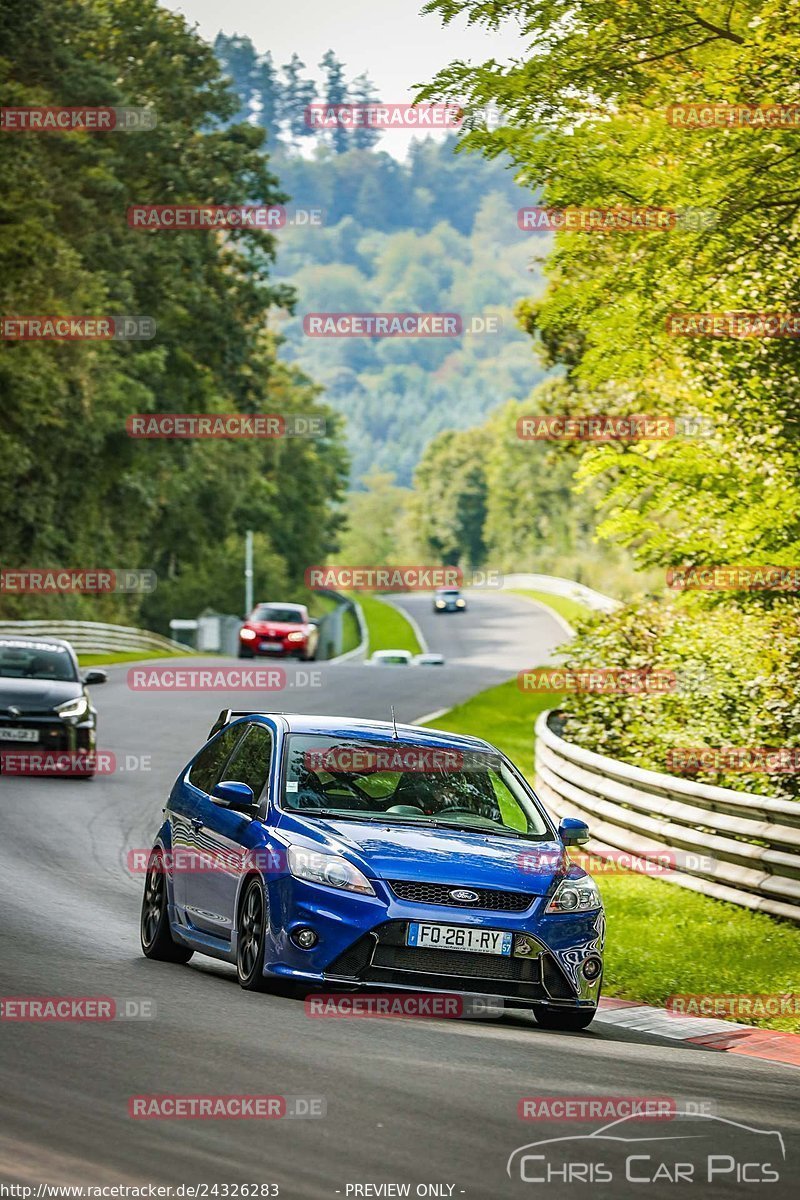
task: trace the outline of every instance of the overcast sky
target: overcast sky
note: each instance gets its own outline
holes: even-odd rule
[[[380,99],[394,104],[411,101],[413,84],[429,80],[439,68],[457,58],[481,62],[492,57],[504,62],[522,53],[524,46],[515,24],[509,24],[499,33],[491,34],[460,19],[444,29],[438,15],[420,16],[421,0],[261,0],[167,0],[161,0],[165,7],[181,12],[206,40],[212,41],[221,28],[227,34],[249,35],[259,52],[270,50],[277,65],[287,62],[295,50],[308,67],[307,74],[319,77],[317,65],[327,49],[333,49],[344,64],[347,79],[367,71],[375,84]],[[380,147],[392,151],[411,136],[402,131],[386,131]]]

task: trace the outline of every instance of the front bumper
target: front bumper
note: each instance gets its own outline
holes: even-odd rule
[[[261,637],[255,640],[240,640],[241,648],[249,651],[256,656],[260,656],[268,658],[278,658],[298,654],[306,654],[308,649],[308,639],[290,642],[282,638],[278,646],[278,639]],[[269,645],[274,648],[265,648]]]
[[[39,751],[43,752],[72,751],[90,751],[95,749],[96,737],[96,720],[93,714],[78,723],[65,721],[54,714],[29,715],[23,714],[14,721],[6,717],[0,717],[0,729],[13,731],[15,727],[26,729],[35,729],[39,735],[36,741],[22,740],[18,741],[4,736],[0,739],[0,751]]]
[[[596,1006],[603,972],[588,980],[582,972],[588,959],[603,961],[604,923],[602,909],[587,913],[544,915],[545,897],[531,897],[532,904],[525,912],[491,911],[399,901],[390,896],[363,897],[284,878],[270,884],[271,952],[266,957],[265,973],[324,985],[433,991],[489,995],[527,1006],[540,1003],[574,1008]],[[408,924],[413,921],[504,930],[514,934],[512,954],[505,956],[407,946]],[[300,927],[311,927],[320,938],[316,948],[306,952],[295,946],[288,935]]]

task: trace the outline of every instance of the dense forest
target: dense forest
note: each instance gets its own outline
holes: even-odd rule
[[[274,274],[275,238],[262,232],[212,233],[129,229],[126,206],[136,202],[241,202],[251,196],[275,204],[286,199],[263,148],[264,130],[235,120],[240,104],[224,81],[211,48],[154,0],[33,0],[0,8],[4,105],[143,105],[157,113],[157,125],[146,132],[9,133],[0,138],[0,166],[5,184],[0,225],[0,292],[4,314],[146,314],[156,322],[156,337],[147,341],[1,341],[0,350],[0,536],[3,566],[151,568],[159,575],[157,591],[141,596],[0,596],[0,614],[7,617],[76,616],[137,621],[164,631],[172,615],[193,616],[209,603],[225,611],[241,611],[243,531],[257,529],[257,593],[301,585],[306,564],[322,558],[334,543],[347,468],[337,417],[321,401],[318,387],[284,356],[268,326],[270,312],[291,310],[293,294]],[[328,419],[325,438],[222,441],[136,441],[125,432],[129,414],[157,412],[317,414]]]
[[[547,241],[519,230],[517,209],[532,202],[533,192],[515,184],[508,162],[455,153],[456,137],[415,139],[403,161],[390,154],[392,133],[368,128],[315,129],[304,120],[305,106],[320,100],[329,105],[363,103],[375,98],[375,89],[364,73],[349,82],[333,50],[320,62],[324,83],[319,90],[297,55],[279,70],[268,52],[259,55],[249,38],[219,34],[214,48],[242,103],[238,116],[266,129],[274,166],[294,208],[322,212],[322,225],[287,226],[279,232],[276,278],[295,288],[299,297],[297,315],[274,322],[286,339],[285,353],[326,388],[326,400],[347,417],[346,436],[353,462],[351,486],[360,488],[364,474],[376,468],[393,473],[399,484],[407,485],[427,443],[440,431],[474,426],[503,400],[524,398],[544,373],[512,314],[516,302],[540,289],[540,278],[534,260]],[[328,311],[457,312],[465,321],[488,314],[499,318],[497,332],[436,339],[312,339],[303,334],[303,313]]]

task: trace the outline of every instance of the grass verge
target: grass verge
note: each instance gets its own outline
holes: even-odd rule
[[[188,648],[184,651],[174,650],[133,651],[127,652],[88,654],[80,653],[79,658],[79,667],[107,666],[122,663],[136,662],[164,658],[191,656],[196,653]]]
[[[515,593],[538,602],[552,609],[570,623],[591,615],[592,610],[581,602],[571,598],[534,590],[516,589],[509,589]]]
[[[361,606],[368,631],[368,653],[386,649],[400,649],[407,650],[414,654],[421,653],[421,647],[413,628],[404,615],[397,609],[369,593],[358,593],[356,599]]]
[[[633,872],[598,878],[606,910],[608,926],[603,994],[617,996],[662,1006],[671,994],[780,995],[796,993],[800,973],[800,928]],[[510,756],[533,782],[533,724],[542,709],[557,706],[560,697],[527,695],[519,691],[515,679],[483,692],[428,724],[488,739]],[[736,1020],[761,1027],[800,1032],[800,1017],[791,1016],[757,1019],[739,1015]]]

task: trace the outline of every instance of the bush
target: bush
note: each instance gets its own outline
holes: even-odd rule
[[[796,748],[800,757],[800,701],[796,695],[800,661],[800,609],[792,599],[762,599],[740,604],[728,598],[710,604],[707,598],[687,595],[674,602],[653,601],[626,608],[582,626],[578,637],[569,647],[566,662],[570,668],[614,668],[671,671],[676,677],[673,690],[611,695],[586,692],[569,696],[565,702],[565,736],[587,748],[657,771],[673,770],[667,752],[687,748],[755,747]],[[800,779],[796,773],[769,774],[732,769],[692,772],[693,778],[732,788],[785,798],[800,796]]]

